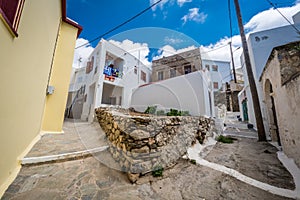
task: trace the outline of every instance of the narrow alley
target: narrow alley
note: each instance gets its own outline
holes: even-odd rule
[[[65,133],[60,135],[45,135],[34,147],[24,160],[28,159],[18,176],[1,199],[109,199],[113,200],[118,199],[287,199],[287,195],[295,195],[294,189],[300,190],[296,186],[292,176],[277,158],[277,148],[266,142],[257,142],[254,131],[245,129],[244,123],[238,122],[235,116],[228,114],[225,121],[226,125],[224,133],[235,138],[233,144],[215,143],[211,137],[203,147],[198,142],[192,149],[201,146],[196,152],[196,165],[185,159],[180,159],[174,167],[165,170],[162,177],[152,177],[151,173],[141,177],[134,185],[129,182],[125,173],[119,171],[117,165],[105,148],[97,152],[89,153],[89,149],[103,147],[107,145],[105,137],[98,123],[92,123],[69,121],[65,121],[64,126]],[[239,179],[239,175],[229,174],[210,166],[211,163],[231,169],[246,176],[246,179]],[[68,159],[58,156],[52,157],[53,161],[39,163],[39,158],[52,155],[60,155],[72,152],[75,156]],[[266,185],[288,193],[276,196],[272,191],[268,193]],[[259,182],[255,187],[246,181],[248,177]],[[89,140],[83,136],[87,131],[93,135]],[[86,152],[77,156],[76,152]],[[32,160],[36,163],[30,164]],[[263,185],[261,190],[259,184]],[[29,159],[35,157],[36,159]]]

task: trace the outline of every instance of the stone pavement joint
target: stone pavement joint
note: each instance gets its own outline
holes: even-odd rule
[[[24,158],[21,160],[21,164],[24,165],[28,166],[29,165],[33,165],[46,164],[54,162],[60,162],[67,161],[71,160],[82,159],[86,157],[92,156],[92,154],[101,152],[107,149],[109,147],[107,146],[102,146],[104,147],[100,147],[92,149],[74,152],[61,154],[55,155],[46,156],[34,157],[28,157]]]

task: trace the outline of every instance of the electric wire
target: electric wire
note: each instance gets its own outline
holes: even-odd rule
[[[77,49],[83,47],[97,40],[114,31],[118,29],[131,21],[140,16],[158,4],[163,0],[158,0],[158,1],[154,3],[148,7],[132,17],[128,19],[122,23],[109,30],[103,34],[91,40],[86,43],[76,47],[74,48]]]
[[[205,54],[216,50],[220,49],[229,45],[230,44],[226,44],[217,48],[213,49],[210,50],[205,52],[201,52],[201,54]]]
[[[265,0],[274,8],[275,8],[275,9],[288,23],[295,29],[298,34],[300,34],[300,30],[292,23],[290,21],[284,14],[283,16],[283,13],[279,11],[279,9],[275,6],[276,5],[269,0]]]

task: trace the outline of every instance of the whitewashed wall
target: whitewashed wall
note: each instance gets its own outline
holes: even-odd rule
[[[165,80],[141,87],[140,87],[133,92],[131,100],[131,107],[133,107],[137,110],[142,112],[145,111],[148,106],[158,105],[158,109],[168,109],[172,108],[180,110],[184,110],[189,111],[190,114],[196,116],[202,115],[209,116],[213,115],[213,113],[210,113],[208,95],[210,91],[208,87],[206,78],[203,78],[203,72],[198,71],[193,73],[192,73]],[[212,97],[212,108],[214,107]]]

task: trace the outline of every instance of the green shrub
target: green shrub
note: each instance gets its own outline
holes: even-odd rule
[[[157,107],[158,106],[148,106],[144,113],[147,114],[155,114]]]
[[[232,143],[234,142],[232,141],[237,139],[227,136],[219,135],[221,136],[219,136],[215,139],[219,142],[226,143]]]
[[[195,165],[196,165],[196,160],[195,159],[191,159],[190,162]]]
[[[163,174],[163,170],[165,169],[161,166],[155,166],[152,171],[152,176],[155,177],[161,177]]]
[[[190,116],[189,111],[179,111],[175,109],[170,109],[170,110],[167,114],[167,116],[189,116],[189,114]]]
[[[167,114],[167,116],[178,116],[178,110],[174,109],[170,109],[170,110]]]
[[[156,114],[161,116],[165,115],[165,111],[163,110],[158,110],[156,113]]]

